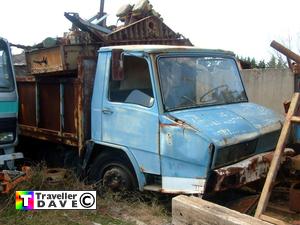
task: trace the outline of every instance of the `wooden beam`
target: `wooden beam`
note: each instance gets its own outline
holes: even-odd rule
[[[299,93],[295,93],[292,99],[282,130],[276,147],[270,167],[267,176],[261,195],[258,204],[255,215],[256,218],[260,218],[260,215],[265,211],[272,189],[272,187],[276,179],[281,160],[282,154],[286,145],[290,133],[293,115],[294,116],[298,110],[299,102]]]
[[[295,53],[289,49],[285,47],[279,43],[273,40],[270,45],[272,47],[287,57],[293,60],[298,63],[300,63],[300,56]]]
[[[300,123],[300,117],[298,116],[294,116],[291,118],[292,122],[299,123]]]
[[[172,199],[172,225],[185,225],[189,224],[198,225],[256,225],[270,225],[270,223],[265,222],[259,219],[249,216],[219,205],[206,201],[200,198],[194,197],[190,197],[181,195]]]
[[[262,214],[261,216],[260,214],[260,219],[264,220],[265,221],[269,222],[276,225],[289,225],[289,223],[286,223],[282,221],[272,217]]]

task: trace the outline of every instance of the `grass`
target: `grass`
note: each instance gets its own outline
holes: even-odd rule
[[[16,224],[31,225],[55,225],[59,224],[64,225],[121,225],[119,224],[130,225],[136,224],[140,225],[147,224],[153,225],[170,223],[170,214],[164,202],[160,200],[160,196],[152,193],[129,192],[118,194],[101,190],[101,195],[97,195],[97,210],[46,210],[24,211],[19,211],[15,209],[15,192],[13,191],[8,195],[0,195],[0,224],[12,225]],[[92,187],[80,182],[72,172],[68,171],[67,175],[60,182],[54,183],[49,182],[44,174],[47,168],[43,165],[38,165],[32,169],[31,179],[21,183],[14,190],[92,190]],[[171,201],[167,199],[168,205]]]

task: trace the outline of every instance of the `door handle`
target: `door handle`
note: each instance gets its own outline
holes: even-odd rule
[[[102,113],[108,115],[114,114],[113,113],[113,111],[112,110],[108,108],[104,108],[103,110],[102,108]]]

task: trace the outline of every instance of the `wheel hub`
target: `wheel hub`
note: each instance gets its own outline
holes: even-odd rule
[[[126,176],[123,171],[117,168],[113,168],[107,171],[106,171],[103,177],[103,184],[108,187],[112,189],[113,190],[119,190],[126,189],[127,187],[126,180]]]

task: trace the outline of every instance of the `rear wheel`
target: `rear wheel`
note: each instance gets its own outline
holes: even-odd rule
[[[129,190],[133,190],[137,189],[137,184],[135,175],[132,167],[128,161],[120,157],[116,157],[108,154],[100,154],[95,160],[90,170],[89,177],[91,182],[99,184],[104,186],[111,190],[116,191]]]

